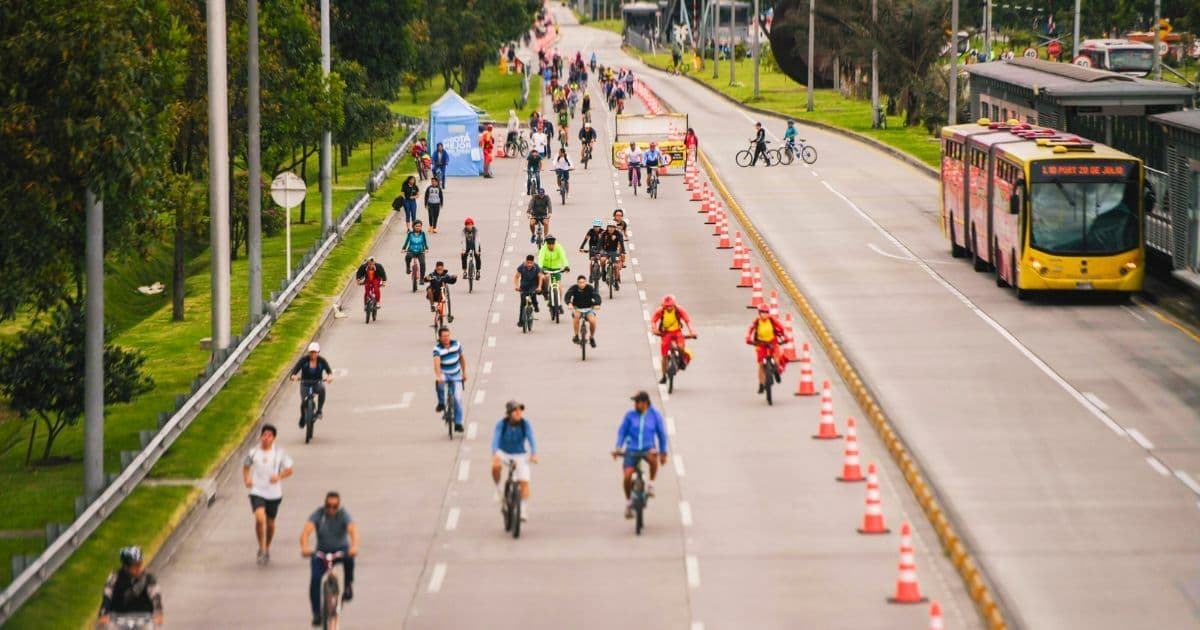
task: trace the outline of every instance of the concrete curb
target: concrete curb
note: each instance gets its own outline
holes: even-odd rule
[[[939,178],[938,170],[909,154],[874,138],[857,132],[822,122],[795,118],[796,123],[835,133],[870,146],[902,161],[913,167],[923,174],[935,180]],[[705,89],[738,107],[760,114],[787,119],[789,116],[779,112],[758,107],[741,102],[689,74],[684,76]],[[647,62],[638,58],[642,64],[649,68],[665,74],[666,70],[659,66]]]

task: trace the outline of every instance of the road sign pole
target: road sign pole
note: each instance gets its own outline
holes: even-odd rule
[[[1159,48],[1161,40],[1161,31],[1160,27],[1161,15],[1161,0],[1155,0],[1154,5],[1154,15],[1152,25],[1154,35],[1153,42],[1154,51],[1153,60],[1153,70],[1152,75],[1154,80],[1161,81],[1162,75],[1162,57],[1159,53]]]
[[[807,82],[807,107],[806,111],[810,112],[814,111],[814,39],[815,17],[815,0],[809,0],[808,39]]]
[[[333,228],[332,207],[332,134],[327,126],[322,135],[320,154],[320,177],[322,237],[328,233]],[[323,77],[328,80],[331,69],[330,10],[330,0],[320,0],[320,30]]]
[[[302,202],[307,192],[306,183],[293,173],[289,171],[280,174],[271,182],[270,193],[273,201],[285,210],[285,261],[288,283],[292,280],[293,274],[291,244],[291,210]]]
[[[225,0],[207,0],[207,39],[209,106],[209,186],[212,305],[211,314],[211,346],[214,354],[227,348],[230,342],[230,240],[228,112],[226,21]]]
[[[951,26],[952,34],[950,56],[949,95],[948,125],[957,125],[957,112],[958,99],[957,95],[958,79],[958,34],[959,0],[952,0],[951,19]]]
[[[247,254],[249,278],[249,318],[252,326],[263,313],[262,297],[261,208],[261,172],[260,101],[258,21],[258,0],[248,0],[247,12],[248,40],[247,62],[248,92],[247,100],[248,140],[248,202]]]
[[[1081,0],[1075,0],[1074,9],[1073,38],[1073,45],[1072,62],[1078,57],[1080,45],[1080,24]]]

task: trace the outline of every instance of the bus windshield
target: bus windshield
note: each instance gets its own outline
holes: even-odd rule
[[[1134,72],[1147,73],[1152,69],[1153,61],[1153,50],[1145,49],[1111,49],[1109,53],[1110,70],[1117,72]]]
[[[1030,243],[1033,248],[1047,253],[1063,255],[1103,255],[1119,253],[1133,249],[1139,246],[1138,194],[1136,177],[1125,177],[1104,181],[1072,179],[1068,176],[1041,181],[1034,180],[1031,186],[1031,218]]]

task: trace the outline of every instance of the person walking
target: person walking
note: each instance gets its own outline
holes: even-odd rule
[[[761,156],[767,166],[771,166],[770,159],[766,151],[767,139],[766,141],[765,130],[760,122],[755,122],[755,136],[752,140],[754,147],[754,153],[751,160],[750,167],[755,166],[760,156]]]
[[[449,159],[449,155],[441,142],[438,142],[432,157],[433,168],[432,171],[433,177],[442,182],[442,186],[445,187],[445,174]]]
[[[479,143],[483,153],[483,177],[488,178],[492,178],[491,166],[493,159],[494,147],[493,124],[488,123],[486,127],[485,132],[481,135]]]
[[[430,228],[432,233],[438,233],[437,227],[439,214],[444,202],[444,188],[439,177],[434,176],[431,180],[430,184],[425,191],[424,201],[429,219]]]
[[[410,175],[402,185],[401,191],[401,195],[394,200],[392,206],[394,211],[404,211],[406,231],[411,231],[413,223],[416,221],[416,213],[417,209],[416,200],[419,193],[419,187],[416,176]]]
[[[245,457],[242,471],[245,485],[249,490],[249,499],[255,519],[255,527],[258,544],[257,561],[258,565],[266,565],[269,561],[269,552],[276,528],[276,518],[282,498],[282,479],[292,476],[294,471],[292,458],[275,444],[277,429],[273,424],[264,424],[260,431],[260,443],[249,451]]]

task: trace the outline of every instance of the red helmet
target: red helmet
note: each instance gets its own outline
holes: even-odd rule
[[[469,217],[465,219],[464,224],[469,226],[471,225],[475,225],[473,219],[469,218]]]
[[[668,295],[664,296],[661,303],[662,307],[674,307],[676,304],[675,297],[669,293]]]
[[[761,314],[769,313],[770,309],[769,305],[765,303],[761,303],[757,308],[758,312]]]

